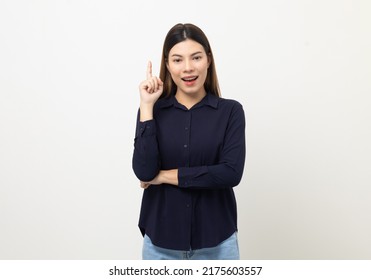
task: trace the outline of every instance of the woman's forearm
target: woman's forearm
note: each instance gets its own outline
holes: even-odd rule
[[[153,180],[146,182],[141,182],[142,186],[142,187],[146,188],[150,185],[171,184],[170,185],[178,186],[178,169],[174,169],[170,170],[161,170],[158,174]]]

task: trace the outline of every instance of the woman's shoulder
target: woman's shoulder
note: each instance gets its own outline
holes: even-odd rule
[[[219,97],[219,104],[221,107],[234,108],[241,108],[243,107],[241,103],[238,101],[234,99],[227,98],[221,97]]]

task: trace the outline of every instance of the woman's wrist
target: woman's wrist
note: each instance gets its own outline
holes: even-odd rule
[[[178,169],[173,169],[169,170],[161,170],[160,173],[161,179],[160,179],[162,183],[169,184],[173,185],[178,186]]]
[[[153,104],[141,103],[140,106],[140,121],[142,122],[146,121],[154,119],[153,118]]]

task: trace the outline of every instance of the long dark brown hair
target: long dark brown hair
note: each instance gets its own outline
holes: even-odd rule
[[[162,94],[160,98],[168,97],[175,94],[177,90],[177,86],[172,79],[170,74],[167,68],[168,57],[169,53],[173,46],[179,43],[188,39],[195,41],[202,45],[205,51],[209,58],[210,62],[207,75],[204,86],[206,91],[207,92],[214,95],[219,97],[221,96],[215,66],[213,54],[208,40],[206,36],[202,30],[198,27],[190,23],[184,24],[179,23],[172,27],[167,34],[164,42],[161,62],[160,73],[160,78],[164,83],[164,89]]]

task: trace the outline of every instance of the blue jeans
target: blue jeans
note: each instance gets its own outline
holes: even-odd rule
[[[192,250],[186,251],[166,249],[153,245],[149,237],[145,234],[144,238],[142,256],[143,260],[239,260],[239,249],[238,244],[237,233],[233,233],[229,238],[225,240],[215,247]]]

